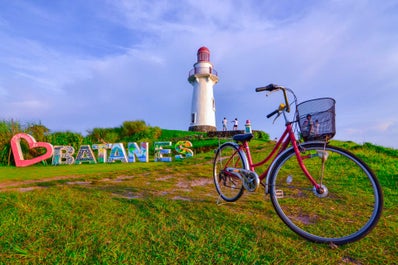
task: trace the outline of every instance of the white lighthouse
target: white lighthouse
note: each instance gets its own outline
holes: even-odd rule
[[[197,61],[194,65],[194,67],[189,73],[188,81],[193,87],[193,92],[191,110],[191,119],[189,131],[216,131],[215,111],[216,111],[214,95],[213,94],[213,87],[218,81],[217,72],[213,69],[213,65],[210,61],[210,50],[206,47],[201,47],[197,53]]]

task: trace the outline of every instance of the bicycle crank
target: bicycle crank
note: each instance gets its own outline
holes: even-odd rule
[[[247,191],[252,192],[256,191],[259,185],[260,181],[258,176],[256,172],[240,168],[227,168],[226,171],[238,177],[242,180],[243,184],[244,187]]]

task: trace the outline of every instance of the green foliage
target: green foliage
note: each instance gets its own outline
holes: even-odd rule
[[[398,150],[396,149],[384,147],[376,145],[367,142],[363,144],[363,147],[369,150],[372,150],[376,152],[376,153],[383,154],[394,157],[398,158]]]
[[[102,144],[109,143],[114,143],[119,142],[121,129],[119,128],[94,128],[94,129],[88,132],[89,133],[86,137],[90,143],[98,143]]]
[[[136,142],[141,141],[144,139],[158,139],[161,134],[162,130],[158,127],[151,127],[147,125],[144,121],[140,120],[136,121],[127,121],[123,122],[123,124],[121,128],[121,142]]]
[[[145,122],[145,121],[140,120],[138,121],[127,121],[123,122],[121,129],[121,137],[129,139],[133,138],[137,140],[145,137],[148,133],[149,129]]]
[[[12,120],[8,121],[4,120],[0,122],[0,165],[10,165],[13,160],[12,156],[11,147],[10,141],[13,136],[18,133],[23,132],[23,129],[20,123]]]
[[[137,142],[142,141],[146,139],[157,139],[160,135],[162,130],[158,127],[151,127],[147,125],[144,121],[140,120],[136,121],[124,121],[121,127],[109,128],[95,128],[87,133],[89,133],[86,137],[86,142],[93,144],[96,143],[116,143],[121,142],[126,144],[129,142]]]
[[[255,130],[254,132],[253,130],[254,139],[266,141],[269,141],[270,139],[269,134],[268,134],[263,131],[261,131]]]
[[[162,140],[184,139],[190,140],[193,139],[201,139],[205,137],[207,133],[203,132],[198,132],[186,131],[176,130],[162,129],[161,134],[159,138]]]
[[[49,142],[49,134],[50,130],[46,127],[44,125],[38,124],[28,124],[24,132],[31,135],[35,138],[36,141],[41,142]]]
[[[81,134],[68,131],[65,132],[56,132],[51,134],[49,138],[49,142],[53,145],[65,145],[72,146],[77,151],[82,144],[84,140],[84,138]]]

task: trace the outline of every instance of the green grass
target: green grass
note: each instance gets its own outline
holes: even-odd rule
[[[374,169],[383,187],[385,198],[385,210],[377,227],[365,238],[357,242],[335,248],[326,245],[310,243],[293,233],[277,216],[268,197],[264,197],[262,188],[254,193],[245,193],[238,202],[217,205],[218,198],[211,177],[213,152],[200,153],[189,159],[167,163],[98,164],[94,165],[46,166],[41,165],[24,168],[0,167],[0,264],[396,264],[398,226],[397,157],[375,150],[354,145],[349,147]],[[254,142],[251,149],[256,158],[270,148],[270,144]],[[341,146],[347,143],[332,143]]]

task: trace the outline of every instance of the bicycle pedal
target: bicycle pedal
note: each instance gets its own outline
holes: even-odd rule
[[[276,198],[280,199],[283,198],[284,198],[284,194],[283,190],[276,190],[275,193]]]

